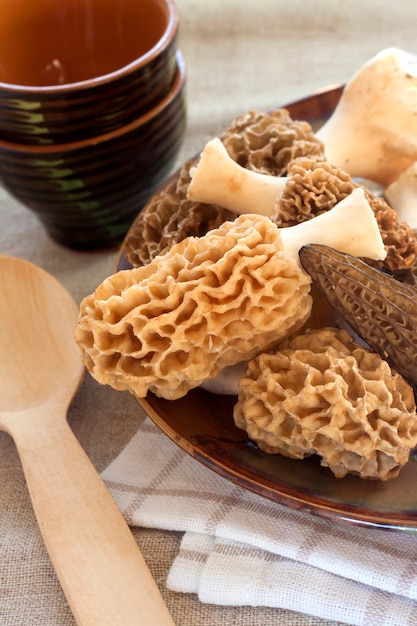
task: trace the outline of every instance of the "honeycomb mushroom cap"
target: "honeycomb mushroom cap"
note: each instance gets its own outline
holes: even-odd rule
[[[279,227],[289,227],[315,217],[331,209],[342,200],[351,194],[356,186],[349,174],[327,162],[327,161],[304,157],[300,157],[291,162],[288,167],[288,179],[283,194],[277,203],[276,212],[273,219]]]
[[[328,467],[340,479],[350,472],[365,479],[385,480],[397,476],[401,468],[409,459],[410,451],[417,443],[417,419],[413,389],[380,356],[357,344],[345,329],[327,328],[307,332],[283,343],[278,351],[260,354],[249,363],[246,375],[240,380],[238,401],[234,409],[234,419],[237,426],[245,430],[263,451],[300,459],[317,453],[321,458],[321,464]]]
[[[303,324],[311,313],[310,278],[297,263],[283,252],[279,231],[269,218],[257,216],[241,216],[233,222],[226,222],[220,227],[199,238],[190,237],[171,247],[166,254],[155,258],[148,265],[119,272],[105,280],[92,295],[82,301],[75,337],[82,349],[87,368],[98,381],[120,390],[128,390],[138,397],[145,397],[149,391],[168,399],[177,399],[206,380],[214,378],[226,367],[251,358],[263,350],[269,349]]]
[[[289,164],[298,157],[308,157],[324,160],[324,145],[315,135],[309,123],[305,121],[293,120],[286,109],[277,109],[266,113],[252,110],[239,116],[220,137],[231,158],[243,167],[261,173],[276,176],[287,176]]]

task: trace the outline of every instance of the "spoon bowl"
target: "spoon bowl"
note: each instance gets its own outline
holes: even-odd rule
[[[11,435],[17,447],[34,509],[48,552],[76,621],[81,626],[120,626],[156,623],[160,626],[173,626],[173,621],[147,566],[127,525],[109,492],[75,437],[66,420],[67,409],[83,377],[84,367],[73,335],[78,315],[78,308],[72,297],[54,277],[29,262],[0,254],[0,428]]]
[[[15,415],[21,411],[26,411],[52,401],[52,396],[59,396],[64,406],[69,403],[81,380],[84,371],[79,352],[71,333],[65,330],[75,328],[78,312],[78,308],[69,293],[52,276],[28,263],[12,257],[0,256],[0,293],[1,297],[0,326],[0,423],[5,430],[8,422],[13,422]]]

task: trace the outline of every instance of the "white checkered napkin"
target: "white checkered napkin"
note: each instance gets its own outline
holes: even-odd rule
[[[374,588],[311,566],[243,543],[187,532],[184,536],[179,553],[172,566],[167,583],[169,588],[180,592],[197,593],[201,602],[225,605],[243,605],[277,607],[295,611],[322,618],[362,626],[404,625],[415,624],[417,607],[414,601]]]
[[[404,626],[417,624],[417,535],[361,527],[322,518],[276,504],[234,485],[200,464],[170,441],[150,420],[146,420],[132,440],[102,475],[130,525],[185,532],[180,551],[172,566],[167,583],[170,588],[179,591],[197,593],[202,602],[229,605],[259,605],[287,608],[315,616],[362,626]]]

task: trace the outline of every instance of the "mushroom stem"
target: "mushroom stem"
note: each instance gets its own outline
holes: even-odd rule
[[[271,176],[252,171],[241,166],[232,159],[219,138],[214,138],[206,144],[198,162],[190,171],[191,179],[188,187],[187,196],[189,200],[193,201],[219,205],[237,214],[254,213],[266,216],[273,215],[276,203],[283,193],[287,180],[283,177]]]
[[[315,135],[324,143],[326,157],[328,161],[338,166],[353,176],[365,178],[387,185],[397,178],[417,157],[417,55],[395,48],[390,48],[382,51],[360,68],[346,85],[339,102],[330,118]]]
[[[400,175],[398,179],[385,188],[384,196],[390,205],[396,212],[400,220],[407,223],[412,229],[417,230],[417,161],[410,166]]]
[[[375,215],[365,196],[364,190],[358,186],[352,193],[337,204],[330,210],[312,219],[290,227],[280,229],[281,239],[285,252],[299,263],[299,251],[304,244],[318,244],[327,245],[342,252],[359,257],[363,257],[375,260],[383,260],[387,255]]]

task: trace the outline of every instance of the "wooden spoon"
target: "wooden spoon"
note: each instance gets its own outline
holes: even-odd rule
[[[66,420],[68,406],[83,376],[84,368],[73,334],[79,310],[69,293],[49,274],[32,264],[17,258],[0,255],[0,429],[12,435],[19,453],[36,516],[48,551],[77,624],[84,626],[173,626],[173,621],[132,535],[112,497],[73,434]]]

